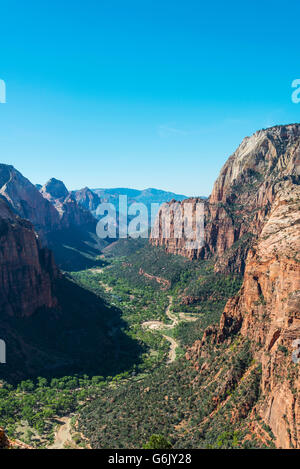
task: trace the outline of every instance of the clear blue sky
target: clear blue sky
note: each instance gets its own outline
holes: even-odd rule
[[[300,1],[252,1],[140,0],[52,0],[20,1],[1,2],[0,57],[0,76],[7,84],[7,104],[0,104],[0,134],[1,162],[12,164],[35,183],[43,183],[52,176],[63,179],[70,190],[82,187],[128,187],[139,188],[154,187],[190,195],[208,195],[222,165],[244,137],[263,127],[300,121],[300,105],[291,102],[292,81],[300,77],[300,50],[299,45]]]

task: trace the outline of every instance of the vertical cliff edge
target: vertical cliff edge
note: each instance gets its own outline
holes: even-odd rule
[[[250,247],[259,235],[272,209],[272,205],[276,197],[279,182],[289,179],[293,182],[299,181],[300,169],[300,124],[284,125],[258,131],[250,137],[246,137],[233,155],[229,157],[214,185],[212,193],[208,200],[204,202],[205,206],[205,243],[201,249],[185,249],[186,238],[164,238],[161,229],[157,239],[151,238],[150,242],[154,245],[163,246],[167,252],[184,256],[193,259],[205,259],[211,257],[215,257],[215,271],[224,272],[243,272],[245,267],[245,260]],[[192,198],[179,203],[183,209],[186,203],[192,204],[193,209],[200,199]],[[175,220],[171,218],[171,226]]]
[[[1,267],[0,274],[0,313],[2,318],[4,313],[18,317],[29,316],[42,307],[51,308],[57,305],[57,301],[53,293],[53,281],[58,277],[58,271],[54,263],[52,253],[46,248],[42,247],[34,230],[32,225],[29,221],[22,219],[13,213],[4,199],[0,198],[0,263]]]

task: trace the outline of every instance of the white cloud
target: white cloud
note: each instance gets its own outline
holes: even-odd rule
[[[161,138],[166,138],[175,135],[185,136],[188,135],[189,132],[169,126],[165,125],[160,125],[158,128],[158,133]]]

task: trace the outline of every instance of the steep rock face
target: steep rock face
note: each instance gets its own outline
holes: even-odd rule
[[[57,264],[65,270],[75,270],[79,268],[85,268],[89,265],[94,265],[95,257],[100,253],[103,246],[96,234],[96,220],[91,213],[78,205],[73,195],[68,192],[63,182],[53,178],[42,187],[34,185],[12,166],[0,164],[0,196],[4,197],[15,214],[30,221],[33,225],[36,232],[42,244],[53,250]]]
[[[44,242],[45,241],[49,232],[59,229],[59,215],[53,206],[46,200],[42,196],[38,190],[34,185],[12,166],[1,164],[0,167],[0,195],[6,198],[13,211],[21,217],[31,221]]]
[[[262,398],[257,407],[257,413],[270,428],[275,436],[277,446],[285,448],[300,447],[300,377],[299,372],[300,354],[297,365],[297,344],[300,339],[300,193],[300,187],[290,183],[280,185],[270,216],[262,230],[258,242],[249,252],[247,259],[244,280],[240,295],[228,303],[221,319],[219,338],[223,339],[231,333],[233,327],[240,327],[241,335],[250,339],[255,357],[262,365]]]
[[[84,188],[73,192],[73,194],[77,203],[86,210],[88,210],[94,214],[97,208],[100,203],[100,199],[97,194],[92,191],[87,187]]]
[[[168,252],[185,256],[189,258],[207,258],[211,256],[216,256],[215,270],[222,272],[243,272],[247,253],[250,246],[260,233],[266,218],[270,212],[274,200],[276,196],[276,183],[289,177],[292,181],[299,178],[300,152],[300,123],[286,126],[281,126],[259,131],[250,137],[246,137],[233,155],[228,159],[215,183],[211,196],[205,203],[205,223],[204,244],[202,248],[196,249],[186,249],[186,239],[171,237],[167,239],[163,237],[161,231],[157,238],[152,237],[150,241],[155,245],[164,246]],[[191,199],[181,202],[181,208],[187,203],[192,204],[194,212],[199,199]],[[175,225],[172,217],[171,224]]]
[[[0,276],[0,310],[1,314],[7,314],[20,317],[31,315],[40,308],[44,307],[49,308],[56,306],[57,301],[53,294],[52,287],[53,280],[58,276],[58,272],[53,260],[51,252],[46,248],[42,248],[30,222],[22,219],[15,215],[10,209],[6,201],[0,198],[0,263],[1,267]]]
[[[196,369],[201,373],[197,365],[198,358],[207,356],[210,344],[214,344],[215,350],[226,343],[226,354],[233,355],[238,343],[249,342],[253,359],[250,367],[261,367],[260,390],[260,397],[254,407],[246,409],[242,418],[246,418],[250,436],[255,436],[262,444],[272,440],[278,448],[300,448],[300,377],[299,373],[300,353],[300,187],[288,180],[279,183],[275,186],[276,195],[268,218],[262,228],[258,239],[248,252],[243,284],[239,294],[228,301],[221,318],[219,327],[211,326],[206,330],[201,340],[196,341],[192,347],[187,351],[186,358],[195,362]],[[218,382],[218,371],[211,370],[210,378]],[[270,429],[271,435],[266,432],[264,428]],[[235,411],[233,406],[233,416]]]
[[[96,221],[90,212],[77,204],[74,194],[69,193],[63,182],[52,177],[40,190],[42,196],[52,204],[58,212],[60,221],[60,227],[68,229],[74,226],[95,225]]]
[[[34,226],[43,243],[47,244],[51,235],[74,226],[81,227],[87,225],[95,226],[96,222],[91,213],[78,205],[73,195],[69,193],[63,182],[53,178],[48,181],[40,190],[35,186],[12,166],[0,164],[0,195],[4,196],[14,212],[22,218],[29,220]]]
[[[46,198],[50,198],[54,200],[63,198],[64,200],[68,195],[69,193],[65,185],[62,181],[58,180],[55,178],[51,178],[45,185],[40,188],[40,193],[45,194]]]

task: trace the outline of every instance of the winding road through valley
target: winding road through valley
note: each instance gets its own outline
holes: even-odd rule
[[[155,320],[142,323],[142,327],[147,328],[153,330],[163,330],[168,329],[172,330],[179,322],[178,318],[170,311],[173,304],[173,298],[168,295],[169,303],[165,311],[166,315],[172,322],[171,324],[164,324],[163,322]],[[174,338],[164,334],[162,335],[165,339],[171,343],[168,358],[168,362],[166,363],[171,363],[175,361],[176,357],[176,350],[179,345],[177,341]],[[194,321],[198,318],[189,316],[185,316],[185,313],[179,313],[180,318],[184,321]]]
[[[173,297],[168,295],[169,303],[165,311],[166,315],[172,322],[171,324],[164,324],[163,322],[156,320],[152,320],[141,323],[142,327],[147,328],[153,330],[165,331],[166,329],[171,330],[180,322],[177,316],[171,313],[171,308],[173,304]],[[170,348],[167,363],[171,363],[175,361],[176,357],[176,350],[179,345],[177,341],[172,337],[163,333],[162,335],[170,344]],[[179,312],[178,316],[182,322],[190,322],[194,321],[198,319],[197,317],[193,317],[182,312]],[[112,293],[113,288],[104,282],[100,280],[99,283],[104,289],[106,293]],[[94,268],[89,270],[94,273],[102,273],[104,269],[102,268]]]

